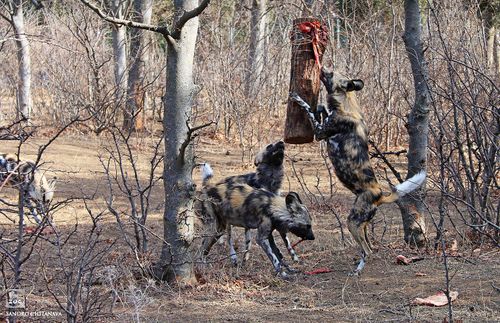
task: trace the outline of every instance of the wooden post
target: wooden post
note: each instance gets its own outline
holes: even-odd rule
[[[300,97],[308,103],[315,112],[318,101],[319,92],[321,83],[320,79],[321,63],[328,39],[328,31],[317,18],[298,18],[293,21],[293,28],[291,34],[292,53],[291,64],[290,91],[298,93]],[[308,143],[314,141],[314,135],[312,127],[306,115],[296,102],[288,101],[284,139],[286,143],[299,144]]]

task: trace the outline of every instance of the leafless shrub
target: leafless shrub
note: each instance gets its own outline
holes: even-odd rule
[[[431,65],[431,75],[430,86],[433,97],[433,103],[436,120],[433,124],[432,130],[434,141],[430,148],[435,158],[434,166],[439,175],[436,180],[440,195],[440,208],[459,214],[464,223],[481,238],[486,237],[498,246],[500,204],[495,201],[499,186],[498,179],[499,173],[498,154],[500,127],[498,76],[489,69],[483,53],[476,49],[481,48],[481,38],[476,37],[481,29],[480,21],[458,27],[454,21],[442,17],[439,12],[439,8],[431,7],[428,25],[437,32],[430,34],[430,53],[434,58]],[[453,13],[461,19],[474,21],[475,11],[471,7],[469,11],[457,10]],[[443,217],[450,212],[442,211],[439,226],[443,225]],[[447,77],[437,77],[444,74]]]
[[[125,132],[114,126],[109,133],[113,139],[111,145],[105,148],[105,155],[101,155],[100,161],[106,175],[108,191],[106,202],[107,208],[114,216],[123,238],[134,254],[138,264],[145,273],[146,269],[142,264],[142,258],[149,250],[148,240],[151,232],[146,225],[147,218],[152,209],[158,209],[158,205],[152,205],[152,193],[161,178],[160,174],[163,158],[162,149],[163,137],[157,138],[142,137],[132,132]],[[128,203],[128,207],[122,211],[114,204],[114,200],[119,197],[124,197]],[[139,163],[143,161],[147,158],[147,165],[145,170]],[[130,224],[133,229],[131,234],[127,228]],[[140,146],[144,147],[141,149],[135,149]]]
[[[91,222],[90,228],[85,230],[87,234],[82,238],[78,233],[78,222],[68,234],[58,234],[58,243],[52,257],[56,257],[58,264],[57,269],[50,268],[43,263],[43,277],[47,289],[57,304],[66,315],[67,322],[94,322],[110,315],[114,305],[112,292],[108,288],[103,288],[102,273],[106,267],[110,254],[116,242],[102,237],[102,220],[105,213],[94,214],[85,202],[87,212]],[[74,239],[78,240],[76,250],[72,250],[75,243]],[[60,281],[64,282],[61,288]]]

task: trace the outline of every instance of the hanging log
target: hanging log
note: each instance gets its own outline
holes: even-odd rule
[[[291,64],[290,92],[295,92],[310,105],[314,112],[318,102],[320,86],[320,75],[322,59],[328,39],[328,31],[317,18],[298,18],[293,21],[293,28],[291,34],[292,53]],[[297,103],[289,100],[288,102],[285,126],[284,142],[295,144],[300,144],[312,142],[314,138],[313,130],[304,111],[299,107]]]

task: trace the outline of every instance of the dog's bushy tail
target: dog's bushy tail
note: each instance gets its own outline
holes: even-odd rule
[[[210,165],[211,164],[205,163],[204,163],[202,167],[202,182],[203,186],[205,186],[209,185],[211,180],[213,177],[213,170]]]
[[[374,204],[378,205],[395,202],[397,200],[401,197],[410,193],[420,187],[424,182],[426,178],[426,171],[421,171],[407,180],[400,184],[396,185],[394,192],[388,196],[383,196]]]
[[[407,180],[400,184],[396,185],[396,192],[398,193],[399,197],[401,197],[413,191],[418,188],[422,185],[426,178],[426,174],[425,171],[421,171]]]

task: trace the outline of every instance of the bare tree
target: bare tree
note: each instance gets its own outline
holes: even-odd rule
[[[429,126],[429,112],[430,96],[428,86],[428,72],[424,55],[421,37],[421,20],[419,4],[418,0],[405,0],[405,32],[403,36],[408,57],[410,61],[414,84],[415,97],[415,101],[408,118],[409,147],[407,155],[408,159],[408,171],[407,178],[409,178],[422,170],[426,170]],[[422,195],[423,189],[421,188],[413,194],[403,197],[400,201],[399,205],[402,214],[404,231],[404,238],[406,242],[420,246],[425,242],[426,227],[423,213],[425,208]]]
[[[7,15],[0,11],[0,16],[9,22],[12,26],[15,36],[15,42],[17,47],[18,69],[17,107],[20,118],[29,119],[31,115],[32,109],[31,84],[31,66],[30,45],[25,30],[23,6],[23,0],[10,0],[2,3],[2,7],[6,8]]]
[[[246,95],[252,98],[256,95],[257,90],[261,81],[265,58],[265,40],[267,20],[267,0],[252,0],[251,19],[251,34],[248,58],[248,64],[246,78]]]
[[[193,206],[195,186],[192,180],[193,159],[192,142],[194,134],[200,127],[190,128],[191,112],[193,97],[196,93],[193,78],[193,66],[198,27],[198,17],[209,4],[210,0],[203,0],[200,5],[197,0],[174,1],[174,8],[176,15],[171,26],[157,26],[138,22],[119,19],[108,16],[99,8],[87,0],[79,0],[109,22],[121,24],[136,28],[157,32],[164,36],[168,45],[166,53],[167,57],[167,76],[164,100],[164,112],[163,125],[165,146],[164,169],[163,173],[165,197],[164,224],[164,241],[159,261],[154,269],[154,273],[157,278],[164,279],[182,284],[189,284],[195,281],[193,262],[190,247],[194,234],[194,215]]]
[[[478,11],[484,27],[484,38],[486,41],[487,66],[499,74],[500,74],[499,50],[500,44],[499,45],[500,38],[498,27],[500,16],[499,12],[500,6],[500,2],[495,0],[478,0]]]
[[[114,66],[116,91],[115,96],[117,102],[122,102],[124,101],[127,89],[127,73],[126,75],[127,67],[127,31],[125,26],[121,25],[114,25],[112,28],[113,50],[115,68]],[[111,5],[115,17],[122,19],[126,16],[127,5],[128,1],[120,0],[113,0]]]
[[[137,128],[141,128],[140,119],[137,119],[138,114],[144,109],[144,97],[145,93],[144,89],[145,69],[145,47],[147,39],[145,31],[138,28],[131,29],[130,44],[130,53],[131,65],[128,77],[128,82],[126,108],[124,112],[123,130],[137,130]],[[141,22],[150,25],[152,13],[153,0],[134,0],[133,5],[132,20]]]

